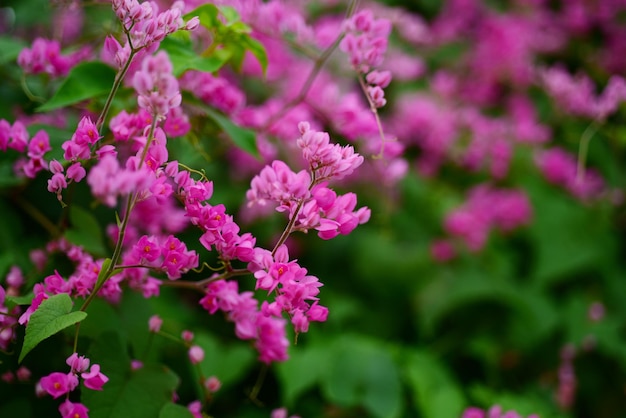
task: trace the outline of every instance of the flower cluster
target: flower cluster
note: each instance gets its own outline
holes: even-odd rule
[[[259,360],[268,363],[276,361],[285,361],[288,357],[287,350],[289,343],[286,336],[285,321],[282,317],[267,314],[258,308],[258,302],[254,297],[252,292],[246,291],[239,294],[237,282],[233,281],[218,280],[209,284],[206,289],[206,294],[199,302],[211,315],[219,310],[227,314],[227,318],[235,324],[235,333],[238,338],[245,340],[253,340],[255,347],[259,353]]]
[[[515,411],[511,410],[507,411],[503,411],[502,407],[498,405],[494,405],[487,410],[475,407],[470,407],[464,410],[461,418],[524,418],[523,416]],[[527,417],[530,418],[539,418],[539,416],[535,414],[532,414]]]
[[[172,74],[172,66],[168,56],[163,50],[155,55],[146,57],[142,62],[141,69],[134,74],[133,81],[133,86],[138,94],[138,103],[141,108],[146,110],[158,119],[165,117],[171,109],[179,107],[182,99],[180,94],[177,80]]]
[[[535,158],[535,163],[548,182],[561,187],[580,199],[587,200],[599,197],[605,188],[604,182],[601,176],[594,170],[590,169],[585,171],[584,176],[578,173],[578,168],[576,158],[565,150],[558,147],[553,147],[536,153]]]
[[[304,231],[315,228],[322,239],[329,239],[341,234],[348,234],[359,224],[369,221],[370,211],[366,208],[361,208],[355,211],[356,203],[356,195],[352,193],[339,196],[326,186],[329,180],[341,179],[349,175],[362,164],[363,158],[350,146],[343,147],[337,144],[332,144],[327,133],[313,130],[307,122],[303,122],[298,125],[301,136],[296,142],[302,153],[304,159],[309,167],[309,171],[302,170],[295,174],[284,162],[278,160],[267,166],[251,180],[251,188],[247,191],[248,207],[263,206],[270,202],[277,205],[276,210],[280,212],[287,212],[294,223],[294,229]]]
[[[44,130],[40,130],[31,138],[24,123],[18,120],[11,125],[8,121],[0,118],[0,151],[14,150],[25,155],[16,160],[14,167],[14,172],[21,177],[33,178],[41,171],[45,169],[48,164],[43,156],[51,150],[50,142],[48,133]]]
[[[92,390],[102,390],[105,383],[109,380],[107,376],[102,373],[98,364],[91,364],[91,369],[89,359],[74,352],[66,361],[67,365],[70,366],[70,372],[66,373],[58,372],[54,372],[41,378],[39,382],[39,389],[42,394],[48,394],[56,399],[71,392],[77,388],[79,384],[79,375],[82,380],[85,387]],[[86,418],[88,410],[83,404],[78,403],[74,403],[67,399],[60,405],[59,410],[63,418],[68,417],[75,417]]]
[[[198,254],[194,251],[188,250],[185,243],[171,235],[163,239],[152,236],[143,235],[124,257],[124,265],[138,265],[147,267],[155,271],[164,271],[169,279],[174,280],[179,278],[189,270],[198,266]],[[158,281],[144,275],[133,269],[126,269],[124,274],[129,280],[132,287],[144,289],[144,296],[151,287],[156,284],[158,293]]]
[[[67,75],[74,66],[88,57],[91,53],[90,49],[86,47],[67,55],[61,54],[61,44],[56,40],[50,40],[42,38],[36,38],[30,48],[24,48],[20,53],[17,61],[25,74],[35,74],[44,73],[54,77],[62,77]]]
[[[21,310],[19,306],[15,306],[9,309],[6,305],[6,296],[16,296],[20,294],[20,289],[24,284],[25,281],[21,269],[16,266],[12,266],[5,278],[6,288],[0,285],[0,349],[6,351],[11,343],[16,337],[15,328],[18,323],[16,317],[20,314]]]
[[[508,232],[529,222],[532,214],[530,203],[525,193],[519,190],[494,189],[488,186],[482,185],[472,189],[465,204],[448,214],[445,220],[445,229],[451,238],[458,239],[471,251],[479,251],[485,246],[489,233],[493,228],[503,232]],[[449,241],[438,241],[433,248],[433,256],[437,259],[444,261],[453,257],[453,247]]]
[[[612,114],[616,111],[620,103],[626,101],[626,81],[620,75],[613,75],[600,95],[595,94],[596,87],[590,77],[582,73],[573,76],[559,66],[543,69],[540,73],[540,79],[548,94],[553,98],[560,108],[575,116],[580,116],[603,119]]]
[[[368,84],[365,88],[365,92],[368,96],[370,103],[376,108],[383,107],[386,103],[383,89],[389,85],[392,77],[389,71],[378,71],[373,69],[379,67],[382,62],[387,46],[388,38],[391,31],[391,22],[386,19],[375,19],[372,12],[366,9],[357,13],[344,22],[345,35],[340,44],[340,49],[349,55],[351,64],[358,73],[366,75],[365,79]]]
[[[185,23],[182,17],[184,2],[180,1],[174,2],[170,9],[160,12],[156,3],[152,2],[145,2],[141,3],[136,0],[113,0],[112,3],[113,10],[122,24],[125,32],[129,33],[131,45],[126,44],[124,49],[126,53],[130,53],[130,47],[136,50],[148,47],[163,40],[166,36],[179,30],[192,30],[198,27],[200,20],[196,17]],[[117,54],[122,55],[122,50],[118,50]],[[120,63],[126,62],[119,59]]]

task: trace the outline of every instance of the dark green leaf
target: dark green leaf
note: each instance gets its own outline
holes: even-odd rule
[[[159,414],[158,418],[193,418],[193,416],[189,410],[185,407],[181,405],[172,403],[167,403],[169,404],[164,405]]]
[[[291,351],[289,361],[277,364],[276,369],[281,386],[282,399],[284,404],[288,406],[293,406],[298,397],[304,392],[315,385],[319,380],[324,370],[328,369],[328,352],[327,347],[321,345],[305,347],[304,349],[300,348]]]
[[[415,400],[421,413],[420,416],[428,417],[457,418],[461,415],[465,402],[462,392],[450,374],[441,362],[426,351],[415,351],[410,354],[404,370]]]
[[[400,378],[397,367],[393,362],[389,352],[371,340],[354,336],[346,336],[338,340],[330,349],[328,366],[322,379],[322,387],[329,400],[343,406],[363,406],[375,417],[393,418],[400,415],[402,408]]]
[[[26,355],[41,342],[64,329],[73,325],[83,320],[87,317],[87,313],[79,311],[71,312],[72,306],[72,302],[68,294],[63,294],[54,295],[43,301],[36,311],[32,314],[26,327],[26,332],[22,349],[18,361],[21,362]]]
[[[101,391],[87,390],[83,392],[82,401],[89,409],[89,418],[151,418],[158,417],[162,407],[171,401],[174,391],[178,385],[179,379],[174,373],[164,367],[148,366],[134,371],[130,370],[130,358],[118,334],[114,333],[103,333],[100,338],[93,343],[89,356],[92,361],[100,364],[101,370],[109,379]]]
[[[0,36],[0,65],[16,60],[20,52],[26,45],[24,41],[20,39],[13,38],[8,36]]]
[[[104,244],[102,231],[97,220],[93,214],[77,206],[71,206],[69,216],[72,227],[66,231],[66,239],[76,245],[82,246],[85,250],[95,255],[101,255],[106,252]]]
[[[215,111],[207,106],[204,106],[203,109],[231,139],[237,147],[257,158],[260,156],[256,143],[256,139],[254,131],[241,127],[235,124],[226,117]]]
[[[85,100],[94,98],[105,94],[111,90],[114,82],[116,73],[112,68],[101,62],[85,62],[78,65],[72,69],[57,91],[51,99],[37,109],[40,113],[68,106]]]
[[[29,305],[31,304],[33,299],[34,299],[34,293],[29,293],[31,294],[16,296],[6,296],[6,303],[8,307],[11,307],[19,305]]]
[[[201,370],[205,376],[214,376],[218,377],[224,386],[228,385],[235,382],[245,374],[254,363],[255,355],[253,351],[245,344],[233,344],[226,346],[220,343],[208,333],[198,333],[193,341],[202,347],[207,354],[204,359],[200,364]]]

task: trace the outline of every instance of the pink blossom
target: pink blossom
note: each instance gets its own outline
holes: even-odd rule
[[[16,371],[15,373],[17,378],[19,382],[24,382],[29,380],[32,374],[30,370],[24,366],[20,366]]]
[[[201,347],[197,345],[194,345],[189,348],[188,352],[188,356],[192,364],[197,364],[203,361],[204,357],[204,351]]]
[[[40,382],[42,389],[55,398],[55,399],[66,394],[75,389],[78,384],[78,379],[74,373],[66,373],[54,372],[40,379]]]
[[[218,391],[221,387],[222,384],[219,379],[215,376],[211,376],[204,381],[204,386],[209,392],[214,393]]]
[[[84,372],[89,368],[90,360],[83,356],[79,356],[75,351],[71,356],[66,359],[66,363],[71,367],[72,372],[76,373],[80,373]]]
[[[59,410],[63,418],[88,418],[88,409],[83,404],[79,403],[73,403],[66,399],[59,407]]]
[[[159,332],[162,325],[163,321],[158,315],[154,315],[150,317],[149,322],[149,330],[156,333]]]
[[[43,301],[49,297],[44,291],[45,287],[41,284],[36,284],[34,287],[35,296],[30,305],[27,309],[20,317],[18,321],[21,325],[26,325],[28,322],[30,317],[36,310]]]
[[[94,390],[102,390],[102,386],[110,379],[100,372],[100,366],[97,364],[93,364],[89,372],[85,372],[81,374],[85,387]]]

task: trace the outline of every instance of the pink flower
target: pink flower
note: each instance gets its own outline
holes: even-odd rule
[[[55,398],[55,399],[70,392],[75,389],[78,384],[78,379],[74,373],[69,373],[67,374],[58,372],[54,372],[40,379],[40,382],[42,389]]]
[[[156,333],[159,332],[162,325],[163,321],[158,315],[154,315],[150,317],[149,322],[149,330]]]
[[[72,372],[77,373],[81,373],[85,371],[89,368],[90,360],[83,356],[79,356],[77,353],[73,353],[70,357],[67,358],[66,362],[71,368]]]
[[[214,393],[218,391],[221,387],[221,383],[219,379],[215,376],[211,376],[204,381],[204,386],[209,392]]]
[[[200,363],[204,359],[204,355],[205,355],[204,351],[200,346],[194,345],[189,348],[188,352],[188,356],[192,364],[196,364]]]
[[[59,410],[63,418],[88,418],[88,409],[83,404],[79,403],[73,403],[68,400],[66,400],[60,405]]]
[[[97,364],[93,364],[89,372],[84,373],[80,374],[83,379],[84,385],[88,388],[94,390],[102,390],[102,386],[110,379],[106,376],[100,372],[100,366]]]

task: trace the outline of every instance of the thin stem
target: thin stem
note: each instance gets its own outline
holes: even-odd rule
[[[375,159],[379,159],[383,157],[384,153],[386,140],[382,125],[377,108],[367,91],[367,87],[364,82],[362,76],[358,75],[359,84],[368,102],[370,109],[374,116],[379,132],[381,139],[381,147],[379,153],[373,156],[371,156]]]
[[[61,233],[60,229],[52,222],[36,207],[29,202],[19,196],[15,196],[14,200],[18,205],[44,228],[53,237],[58,237]]]
[[[127,60],[122,68],[116,76],[114,83],[110,92],[107,98],[104,106],[100,114],[96,123],[97,132],[101,132],[101,130],[114,98],[118,90],[121,85],[134,57],[138,51],[131,47],[131,51]]]
[[[32,93],[27,83],[26,76],[27,75],[23,72],[22,71],[21,84],[22,88],[28,99],[34,102],[40,103],[44,103],[45,99]]]
[[[293,230],[298,215],[304,204],[304,199],[301,199],[298,204],[287,226],[281,235],[278,241],[274,247],[271,254],[274,256],[280,246],[283,245]]]
[[[217,276],[207,278],[199,281],[169,280],[165,281],[161,281],[160,286],[185,288],[199,291],[204,292],[204,287],[208,284],[217,280],[226,279],[237,276],[241,276],[245,275],[250,274],[250,271],[246,269],[234,269],[225,272]]]
[[[119,229],[118,238],[114,250],[113,255],[107,269],[104,274],[104,280],[97,284],[84,302],[79,311],[85,311],[89,305],[93,300],[99,291],[110,278],[118,263],[121,256],[124,239],[126,231],[132,210],[138,198],[138,193],[136,192],[128,196],[123,218]],[[154,133],[156,126],[156,115],[154,115],[152,123],[141,159],[138,166],[139,168],[143,163],[147,153],[147,149],[153,139]],[[74,350],[76,353],[79,332],[81,323],[79,321],[76,325],[74,343]]]
[[[595,118],[590,124],[583,133],[581,137],[579,148],[578,158],[577,163],[577,169],[576,180],[577,184],[582,184],[583,180],[584,181],[586,169],[585,166],[585,162],[587,157],[589,145],[590,141],[599,128],[602,122],[601,118]]]
[[[284,105],[280,111],[271,116],[261,128],[262,131],[269,129],[277,120],[283,116],[290,110],[304,100],[318,75],[328,59],[338,46],[346,33],[342,31],[330,46],[324,50],[320,56],[316,59],[313,66],[298,95]],[[349,18],[354,12],[358,4],[358,0],[352,0],[347,10],[345,19]]]
[[[267,364],[263,364],[260,371],[254,386],[251,391],[249,395],[249,397],[254,403],[258,402],[257,398],[265,379],[269,368]]]

